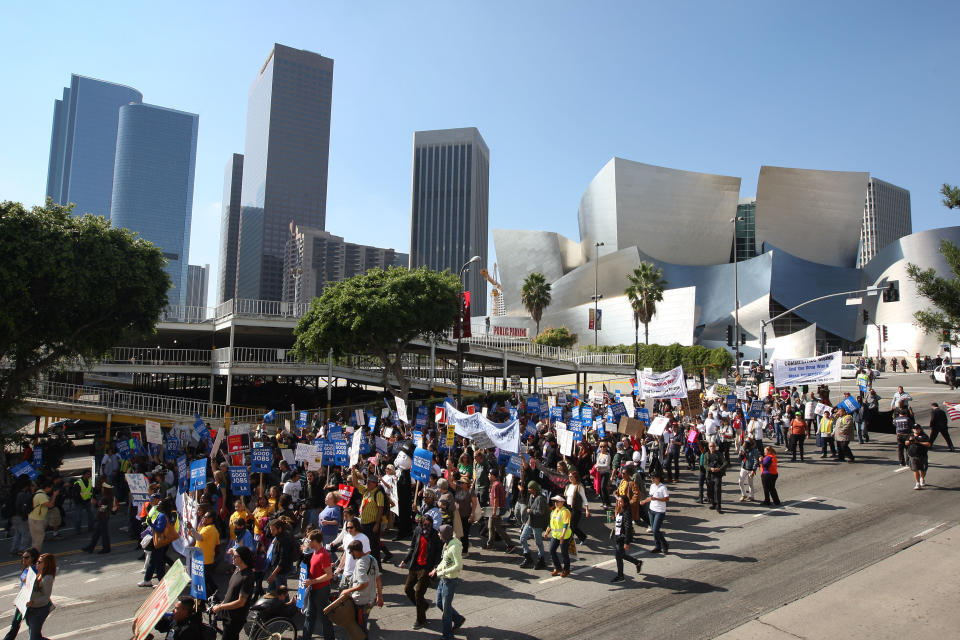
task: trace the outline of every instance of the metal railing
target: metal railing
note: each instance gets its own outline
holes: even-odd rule
[[[210,364],[212,351],[208,349],[178,349],[127,347],[114,347],[97,362],[105,364],[156,365],[186,365],[201,366]]]
[[[138,414],[178,419],[191,419],[197,414],[205,419],[224,420],[225,405],[184,398],[96,387],[45,381],[39,384],[24,397],[26,401],[48,402],[81,407],[102,409],[117,413],[128,412]],[[231,417],[232,421],[259,420],[262,415],[262,410],[232,407]]]
[[[170,305],[163,310],[160,318],[160,322],[202,323],[212,319],[214,310],[211,307],[197,306]]]
[[[310,303],[291,303],[279,301],[256,300],[250,299],[236,299],[227,301],[217,306],[214,311],[214,317],[219,320],[231,315],[235,316],[265,318],[298,318],[303,316],[310,307]]]

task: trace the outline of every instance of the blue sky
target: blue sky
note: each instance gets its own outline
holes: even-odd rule
[[[211,291],[215,286],[224,167],[232,152],[243,152],[247,92],[274,41],[318,52],[335,60],[327,229],[352,241],[409,250],[411,137],[416,130],[476,125],[491,148],[490,227],[550,229],[578,238],[576,213],[581,195],[594,174],[613,156],[670,167],[743,177],[741,196],[754,195],[760,165],[863,171],[911,190],[914,230],[956,224],[956,215],[940,206],[939,185],[960,182],[958,44],[959,2],[502,2],[193,2],[5,3],[0,30],[8,57],[3,76],[7,97],[0,105],[0,198],[39,204],[44,194],[53,104],[73,72],[133,86],[143,93],[145,102],[200,113],[190,262],[212,264]]]

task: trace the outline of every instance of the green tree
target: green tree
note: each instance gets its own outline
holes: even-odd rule
[[[382,387],[394,396],[407,400],[411,382],[403,367],[402,359],[412,341],[419,337],[438,337],[453,325],[459,309],[458,295],[461,286],[457,276],[447,271],[437,272],[424,267],[413,270],[392,267],[387,270],[373,269],[362,275],[329,285],[321,297],[313,299],[309,310],[299,321],[294,330],[295,339],[294,352],[300,359],[325,359],[331,348],[335,356],[350,354],[366,354],[376,356],[384,366]],[[390,375],[397,381],[397,385],[391,384]]]
[[[937,275],[933,268],[924,270],[912,263],[907,264],[907,275],[915,284],[920,295],[928,299],[935,308],[917,311],[914,315],[915,324],[928,334],[935,334],[951,344],[958,344],[957,328],[960,327],[960,248],[950,241],[943,239],[939,249],[951,271],[953,277],[945,278]],[[941,192],[944,206],[951,209],[960,207],[960,189],[944,183]]]
[[[58,206],[48,199],[45,205],[26,210],[22,204],[8,201],[0,203],[0,265],[0,358],[6,365],[0,367],[0,418],[11,414],[33,382],[43,375],[79,358],[96,358],[113,346],[152,335],[157,321],[167,302],[167,292],[171,284],[161,250],[127,229],[113,228],[103,217],[87,215],[76,217],[71,215],[72,206]]]
[[[941,193],[944,197],[942,202],[947,208],[951,209],[960,208],[960,187],[953,186],[945,183],[941,189]]]
[[[664,289],[668,283],[663,278],[662,270],[650,262],[644,261],[627,276],[630,283],[625,292],[633,310],[635,323],[635,344],[638,343],[639,324],[643,323],[645,330],[645,344],[649,344],[649,324],[656,312],[656,303],[663,300]],[[635,366],[639,361],[639,349],[635,346]]]
[[[562,326],[558,328],[549,327],[537,336],[534,342],[541,345],[564,348],[572,347],[578,341],[578,335],[571,333],[567,327]]]
[[[538,272],[531,272],[523,283],[521,291],[521,300],[529,314],[536,324],[536,333],[539,337],[539,325],[544,309],[550,305],[552,296],[551,291],[551,285],[547,283],[543,274]]]

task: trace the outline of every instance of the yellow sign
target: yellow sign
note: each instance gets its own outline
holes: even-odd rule
[[[449,424],[447,428],[446,439],[446,444],[447,448],[452,448],[454,444],[455,436],[455,424]]]

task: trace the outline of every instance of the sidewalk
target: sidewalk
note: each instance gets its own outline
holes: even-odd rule
[[[956,552],[960,538],[960,527],[956,526],[941,532],[862,570],[825,587],[819,591],[786,605],[719,636],[722,640],[783,640],[833,638],[869,638],[873,640],[915,638],[954,638],[960,625],[960,609],[955,602],[960,580],[960,553]]]

